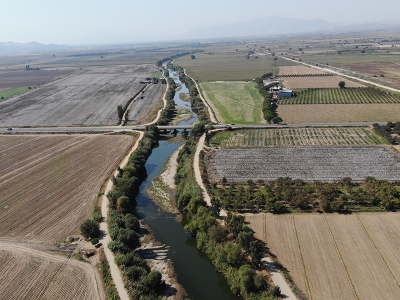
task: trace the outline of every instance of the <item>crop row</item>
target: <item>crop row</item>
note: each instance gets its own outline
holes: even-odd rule
[[[275,147],[259,148],[220,149],[212,151],[205,156],[207,168],[211,181],[221,181],[224,177],[230,182],[243,182],[249,180],[255,181],[260,180],[268,181],[283,177],[289,177],[306,181],[314,181],[333,182],[349,176],[354,182],[359,182],[370,176],[380,179],[391,181],[397,180],[400,175],[400,169],[399,156],[392,150],[375,146],[368,146],[348,147],[289,147],[279,148]]]
[[[345,88],[341,89],[337,88],[311,88],[297,91],[296,96],[292,98],[286,98],[279,100],[279,104],[353,104],[384,103],[400,103],[400,95],[395,94],[371,87],[362,88]]]
[[[271,129],[249,130],[241,130],[237,131],[220,133],[211,139],[211,145],[230,148],[241,147],[259,147],[270,146],[274,147],[289,146],[335,146],[358,145],[372,145],[384,143],[383,139],[378,136],[368,128],[342,127],[330,128],[281,128]]]
[[[318,74],[293,74],[281,75],[277,75],[277,77],[318,77],[331,76],[335,76],[334,74],[330,73],[322,73]]]

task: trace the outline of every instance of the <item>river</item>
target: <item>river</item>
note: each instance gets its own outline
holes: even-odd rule
[[[183,224],[178,221],[175,214],[168,213],[161,211],[157,205],[146,195],[146,188],[150,187],[153,179],[160,174],[167,159],[182,143],[168,143],[168,141],[161,140],[158,147],[153,150],[146,163],[146,168],[148,175],[147,180],[142,183],[140,187],[140,192],[137,198],[137,210],[144,223],[148,225],[154,233],[156,240],[169,246],[168,257],[173,263],[178,281],[185,289],[189,298],[194,300],[229,299],[242,299],[231,292],[226,280],[222,275],[215,270],[212,264],[203,253],[196,248],[196,241],[189,233],[184,230]],[[189,120],[180,122],[180,124],[191,124],[197,120],[197,115],[192,112],[189,102],[182,101],[179,97],[180,94],[189,92],[187,88],[177,77],[175,72],[170,71],[170,76],[177,83],[182,85],[182,89],[176,92],[174,99],[175,103],[190,111],[195,115]]]

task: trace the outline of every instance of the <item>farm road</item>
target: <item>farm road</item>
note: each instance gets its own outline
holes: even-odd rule
[[[108,192],[112,189],[113,185],[111,178],[110,178],[107,183],[104,193],[102,196],[102,204],[101,208],[102,214],[105,218],[104,222],[100,222],[100,229],[104,232],[104,237],[100,241],[103,245],[105,254],[110,267],[111,274],[115,285],[118,291],[121,300],[129,300],[129,297],[124,285],[120,271],[118,267],[115,262],[115,257],[112,251],[108,247],[108,245],[111,240],[109,233],[107,223],[108,209],[109,202],[106,196]],[[142,138],[144,134],[143,132],[139,132],[140,135],[135,144],[129,152],[125,157],[120,164],[120,167],[123,168],[127,164],[130,154],[135,151],[139,144],[139,142]],[[114,176],[118,176],[118,172],[116,169]]]

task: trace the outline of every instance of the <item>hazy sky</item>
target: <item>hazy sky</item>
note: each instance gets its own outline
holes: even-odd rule
[[[35,41],[43,43],[71,44],[86,43],[134,42],[141,40],[154,40],[175,38],[194,27],[207,27],[217,25],[222,25],[269,16],[293,17],[303,19],[312,19],[319,18],[332,22],[353,22],[392,21],[399,20],[400,0],[381,0],[377,1],[369,0],[282,0],[278,1],[262,0],[247,1],[243,0],[188,0],[184,1],[176,0],[79,0],[0,0],[1,17],[0,22],[0,42],[12,41],[17,42],[24,42]]]

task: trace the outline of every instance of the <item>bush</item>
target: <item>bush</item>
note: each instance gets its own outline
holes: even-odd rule
[[[98,237],[100,231],[98,222],[95,221],[90,219],[86,219],[80,226],[80,231],[83,236],[87,239],[94,238]]]
[[[94,245],[98,244],[99,243],[99,239],[97,238],[92,238],[91,240],[91,244]]]

